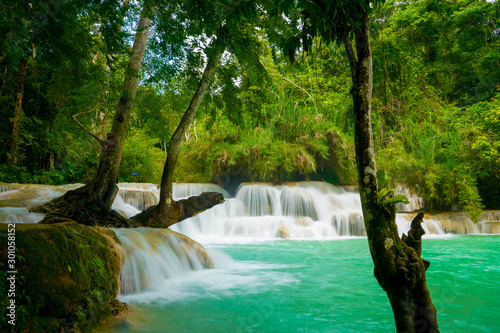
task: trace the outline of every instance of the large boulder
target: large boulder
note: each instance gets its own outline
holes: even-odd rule
[[[8,322],[12,317],[1,316],[0,331],[12,330],[14,322],[15,331],[42,332],[89,332],[96,327],[97,323],[127,310],[127,306],[115,299],[119,290],[119,275],[122,264],[123,256],[120,243],[114,232],[108,229],[89,227],[70,221],[64,223],[48,224],[0,224],[0,238],[2,246],[0,250],[0,286],[2,290],[0,304],[4,311],[15,300],[15,321]],[[7,260],[15,257],[15,263]],[[15,286],[14,298],[12,293]]]

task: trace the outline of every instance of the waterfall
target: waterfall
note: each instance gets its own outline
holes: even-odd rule
[[[128,204],[140,211],[142,211],[149,207],[158,203],[159,199],[159,190],[157,186],[152,184],[132,183],[118,183],[119,191],[118,195],[123,199],[124,203]]]
[[[226,199],[232,196],[229,193],[218,185],[214,184],[200,183],[173,183],[173,191],[172,195],[174,199],[181,199],[200,194],[204,192],[218,192],[223,194]]]
[[[401,194],[407,197],[409,202],[408,204],[400,203],[397,204],[396,207],[400,212],[412,212],[422,210],[424,207],[424,200],[411,190],[406,185],[402,184],[396,184],[395,194]]]
[[[177,199],[212,191],[223,193],[226,198],[225,202],[171,227],[172,231],[168,229],[113,229],[121,242],[124,252],[124,262],[121,274],[121,295],[127,295],[152,291],[165,287],[165,281],[213,266],[213,261],[201,245],[176,231],[205,243],[244,242],[274,239],[310,239],[323,240],[349,236],[365,236],[360,199],[355,187],[342,188],[323,182],[297,182],[278,185],[259,183],[247,183],[240,185],[234,197],[215,184],[174,184],[174,195]],[[0,223],[37,223],[43,218],[43,214],[29,213],[26,207],[52,199],[82,185],[76,184],[61,186],[6,184],[0,183]],[[425,214],[423,226],[427,235],[495,233],[500,235],[500,211],[484,211],[478,224],[474,224],[465,212],[450,212],[433,215]],[[156,185],[125,183],[119,185],[119,191],[112,208],[129,218],[147,207],[158,202],[159,190]],[[400,233],[407,232],[415,213],[398,213],[396,219]]]
[[[59,186],[24,184],[8,184],[0,183],[0,223],[37,223],[43,219],[44,215],[37,213],[31,213],[25,208],[32,205],[45,202],[63,194],[69,190],[83,185],[79,184],[75,184]]]
[[[366,236],[362,215],[360,199],[356,186],[339,187],[323,182],[295,182],[276,186],[264,183],[243,183],[238,189],[234,198],[227,199],[225,203],[175,225],[171,228],[203,242],[235,241],[284,238],[293,239],[331,239],[348,236]],[[493,212],[484,212],[479,223],[475,224],[466,213],[460,212],[443,213],[434,215],[426,214],[422,225],[427,235],[500,233],[500,213]],[[411,220],[417,213],[397,213],[396,221],[400,234],[409,232]],[[406,211],[412,211],[422,207],[421,199],[402,186],[398,186],[398,192],[411,196],[410,204],[401,207]]]
[[[120,276],[121,285],[120,292],[123,295],[155,290],[161,287],[165,280],[183,276],[189,272],[213,267],[212,261],[201,245],[184,236],[166,229],[154,229],[138,228],[136,229],[113,229],[121,242],[125,257]]]
[[[9,191],[13,191],[14,189],[8,185],[6,184],[0,184],[0,193]]]
[[[500,211],[496,210],[498,211],[483,211],[478,223],[478,227],[480,228],[480,232],[486,234],[500,234]]]
[[[153,184],[135,183],[118,183],[119,191],[118,196],[120,196],[124,203],[132,206],[140,211],[144,210],[149,207],[158,204],[159,200],[160,190],[158,186]],[[229,193],[216,184],[210,184],[174,183],[172,197],[177,200],[200,194],[204,192],[218,192],[223,194],[225,198],[231,197]]]
[[[173,226],[172,229],[194,238],[208,242],[232,239],[242,240],[287,238],[292,239],[330,239],[346,236],[365,236],[360,200],[356,186],[337,187],[325,182],[289,182],[277,186],[265,183],[244,183],[238,189],[234,197],[216,184],[173,184],[174,198],[179,199],[209,191],[214,191],[225,194],[226,202]],[[0,183],[0,223],[37,223],[43,218],[43,214],[29,213],[25,207],[49,200],[83,184],[74,184],[58,186]],[[465,212],[447,212],[434,215],[426,214],[424,220],[423,227],[427,235],[462,234],[500,234],[500,211],[484,211],[476,225]],[[119,192],[112,207],[126,217],[131,217],[148,207],[158,202],[159,192],[158,186],[153,184],[119,183]],[[400,233],[407,232],[415,213],[398,213],[396,219]],[[415,201],[407,211],[420,207],[419,197],[413,196]],[[398,189],[401,193],[412,195],[402,184]]]
[[[341,236],[362,236],[364,232],[359,194],[347,192],[343,189],[324,182],[298,182],[285,184],[278,186],[261,183],[245,183],[240,186],[234,198],[228,199],[224,203],[172,227],[174,229],[195,238],[204,240],[228,238],[256,238],[267,239],[280,238],[303,239],[322,239],[335,238]]]

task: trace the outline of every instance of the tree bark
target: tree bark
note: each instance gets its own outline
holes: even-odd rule
[[[116,108],[114,119],[111,131],[114,135],[116,142],[115,149],[103,150],[101,157],[97,176],[93,183],[97,184],[95,191],[97,195],[104,203],[109,210],[117,193],[116,185],[118,173],[125,141],[126,133],[130,120],[132,106],[134,102],[140,75],[140,70],[148,39],[151,21],[149,17],[152,13],[152,9],[145,7],[142,10],[131,54],[125,75],[121,96]]]
[[[24,57],[20,60],[19,71],[19,77],[16,97],[15,110],[13,122],[13,126],[9,165],[17,165],[17,154],[19,131],[20,117],[21,113],[23,93],[24,89],[24,81],[26,69],[26,58]]]
[[[190,103],[177,128],[170,140],[167,152],[167,157],[162,176],[161,185],[160,197],[158,205],[152,207],[146,211],[135,216],[131,219],[145,225],[167,227],[184,219],[183,206],[179,202],[175,202],[172,197],[173,181],[173,176],[175,167],[180,149],[184,136],[192,121],[218,66],[223,52],[225,48],[225,29],[221,28],[219,33],[210,54],[200,82]],[[223,201],[219,195],[214,195],[210,196],[199,196],[200,200],[204,201],[202,207],[209,208]]]
[[[138,224],[149,227],[157,227],[166,228],[176,223],[188,218],[196,215],[220,203],[224,202],[224,198],[221,193],[213,192],[205,192],[200,195],[191,197],[177,201],[172,200],[172,202],[163,213],[163,215],[159,215],[159,210],[158,205],[150,207],[143,212],[133,217],[131,220],[134,224]]]
[[[420,225],[422,216],[417,216],[408,235],[400,239],[395,221],[395,207],[391,206],[388,211],[377,203],[377,196],[379,192],[371,122],[372,60],[369,37],[369,13],[363,13],[362,24],[354,28],[355,44],[355,51],[347,32],[343,37],[343,42],[349,59],[353,83],[352,94],[355,117],[355,146],[359,189],[370,251],[374,265],[374,274],[380,285],[387,293],[394,314],[397,331],[410,333],[419,332],[439,332],[438,328],[436,310],[431,300],[429,291],[426,285],[425,271],[429,267],[429,263],[421,258],[421,237],[423,230]]]

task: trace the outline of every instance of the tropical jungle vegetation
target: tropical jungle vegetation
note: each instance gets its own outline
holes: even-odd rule
[[[500,93],[498,89],[500,77],[499,2],[426,0],[422,1],[389,1],[373,8],[370,22],[373,56],[373,123],[377,160],[393,182],[406,184],[423,197],[428,210],[445,210],[457,207],[466,209],[474,215],[482,208],[499,209],[500,181]],[[355,184],[351,84],[347,58],[342,46],[316,37],[296,51],[292,64],[285,49],[294,50],[293,45],[283,45],[269,37],[261,17],[262,28],[252,31],[249,24],[223,55],[220,67],[184,139],[174,179],[179,182],[217,182],[229,188],[242,181],[324,180],[337,184]],[[0,140],[0,182],[63,184],[90,181],[96,175],[101,145],[73,121],[72,116],[82,113],[76,119],[102,140],[110,130],[114,108],[118,101],[141,4],[116,1],[83,2],[79,5],[63,1],[48,1],[30,5],[12,0],[1,4],[0,111],[2,116]],[[120,180],[159,183],[169,139],[191,99],[206,59],[204,50],[212,38],[193,28],[190,36],[173,12],[175,5],[158,4],[166,9],[157,11],[146,52],[119,173]],[[17,98],[22,98],[19,109],[18,130],[13,134]],[[287,42],[300,44],[300,39]],[[17,147],[12,155],[13,141]]]
[[[500,93],[498,89],[500,77],[499,2],[426,0],[422,1],[388,1],[372,9],[371,22],[374,79],[373,98],[373,124],[378,165],[387,171],[392,181],[407,184],[424,198],[427,210],[445,210],[460,206],[475,215],[480,208],[499,208],[500,182]],[[277,41],[266,37],[266,29],[239,32],[241,42],[227,49],[214,79],[184,140],[174,178],[178,182],[217,182],[227,186],[243,181],[325,180],[337,184],[355,184],[351,87],[347,56],[342,47],[316,37],[298,50],[291,65],[283,49],[269,46]],[[78,5],[63,1],[43,1],[31,6],[15,1],[5,1],[0,7],[2,18],[0,109],[2,116],[0,140],[0,182],[60,184],[91,181],[96,172],[102,146],[72,120],[72,116],[86,111],[76,119],[101,139],[109,132],[114,108],[119,97],[136,22],[141,9],[139,4],[104,1]],[[159,183],[168,142],[196,87],[206,58],[204,50],[211,37],[194,30],[190,37],[167,9],[158,13],[146,52],[119,175],[120,180]],[[22,96],[17,133],[12,133],[18,94]],[[11,148],[15,138],[17,147],[12,157]]]
[[[424,319],[429,332],[438,331],[435,313],[424,279],[429,263],[421,258],[422,213],[413,220],[410,232],[400,239],[394,222],[396,197],[390,198],[389,184],[404,184],[424,198],[426,211],[464,209],[476,220],[483,208],[498,209],[500,190],[500,81],[499,6],[497,1],[475,0],[365,1],[182,1],[148,0],[141,2],[109,0],[81,2],[51,0],[32,3],[7,0],[1,4],[0,85],[0,111],[4,119],[0,140],[0,182],[63,184],[79,182],[87,184],[53,201],[54,205],[64,204],[66,215],[82,204],[130,225],[110,208],[117,192],[116,180],[162,183],[158,207],[139,214],[136,220],[145,226],[159,218],[179,221],[181,208],[172,201],[172,182],[215,182],[230,190],[244,181],[280,182],[294,180],[323,180],[337,185],[359,183],[364,216],[377,279],[390,298],[398,330],[414,331],[420,319]],[[373,151],[382,171],[378,174]]]

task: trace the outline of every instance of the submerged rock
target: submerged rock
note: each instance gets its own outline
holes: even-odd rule
[[[276,237],[281,238],[288,238],[290,237],[290,233],[287,227],[283,225],[280,225],[277,230],[276,235]]]
[[[8,286],[0,295],[2,307],[15,301],[15,331],[44,332],[59,332],[63,331],[82,332],[89,332],[96,327],[98,322],[127,311],[127,306],[115,299],[119,290],[119,275],[123,259],[123,253],[118,239],[113,231],[105,228],[92,228],[73,222],[46,225],[34,224],[4,224],[0,224],[0,238],[3,245],[0,251],[1,280],[6,281],[7,277],[15,276],[15,283]],[[2,331],[11,330],[13,325],[1,320],[0,325]],[[15,287],[14,295],[7,293]],[[15,262],[7,261],[15,256]],[[5,267],[12,263],[13,267]]]

